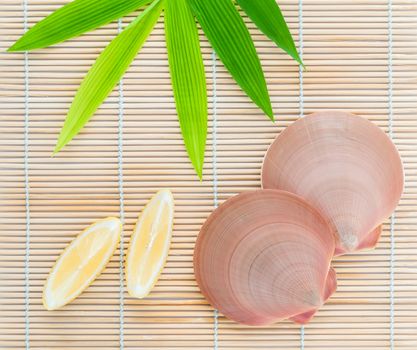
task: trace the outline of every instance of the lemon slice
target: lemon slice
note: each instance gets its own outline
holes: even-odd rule
[[[69,303],[82,293],[94,280],[102,271],[112,256],[119,242],[122,228],[119,218],[110,217],[98,221],[89,226],[77,236],[63,252],[57,260],[49,275],[44,287],[43,296],[43,303],[46,309],[51,310],[57,309]]]
[[[130,295],[137,298],[143,298],[147,296],[157,281],[160,274],[164,266],[169,250],[172,232],[174,209],[174,203],[172,193],[168,190],[160,190],[150,201],[145,207],[136,224],[131,240],[126,259],[126,273],[127,289]]]

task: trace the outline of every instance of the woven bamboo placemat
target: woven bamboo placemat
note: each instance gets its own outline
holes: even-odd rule
[[[67,0],[0,0],[0,132],[0,349],[247,349],[417,349],[417,337],[417,2],[413,0],[281,0],[280,4],[309,69],[304,72],[253,27],[249,24],[264,66],[277,120],[275,126],[249,101],[234,83],[202,36],[210,100],[210,128],[203,182],[198,181],[190,166],[181,140],[170,84],[162,26],[160,22],[122,82],[79,136],[55,158],[50,157],[59,130],[73,96],[82,78],[97,55],[118,30],[117,22],[51,48],[25,54],[4,52],[24,31]],[[406,176],[405,192],[394,216],[386,221],[382,238],[375,250],[336,258],[334,264],[339,276],[339,290],[305,329],[286,321],[268,327],[252,328],[238,325],[215,313],[200,294],[193,277],[192,264],[193,246],[200,226],[216,205],[238,192],[259,187],[261,162],[268,145],[282,129],[303,114],[326,108],[344,109],[363,115],[379,125],[392,137],[402,155]],[[48,271],[63,247],[88,223],[109,215],[122,215],[125,222],[123,246],[127,244],[137,215],[154,192],[161,187],[171,188],[177,201],[174,238],[167,265],[160,280],[149,298],[140,301],[130,298],[121,288],[120,249],[100,277],[81,297],[60,311],[46,312],[41,305],[41,290]]]

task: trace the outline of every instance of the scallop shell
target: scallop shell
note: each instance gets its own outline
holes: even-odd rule
[[[328,220],[337,238],[335,255],[362,249],[374,247],[378,240],[381,230],[379,226],[393,211],[397,205],[402,193],[404,180],[401,160],[397,150],[388,136],[374,124],[366,119],[345,112],[327,111],[313,114],[297,120],[280,134],[271,145],[265,157],[262,172],[262,188],[284,190],[295,193],[304,198],[321,212]]]
[[[203,226],[198,237],[194,254],[194,269],[197,282],[203,294],[211,304],[227,317],[240,323],[250,325],[263,325],[290,318],[299,323],[306,323],[336,288],[335,272],[329,266],[335,247],[334,237],[328,224],[314,208],[298,196],[284,191],[272,190],[257,190],[240,194],[228,200],[213,212]]]
[[[325,303],[336,290],[337,288],[337,278],[335,270],[332,268],[330,268],[327,278],[323,297],[323,303]],[[304,313],[296,315],[290,318],[291,321],[301,324],[305,324],[309,322],[313,317],[315,314],[317,310],[317,308],[308,311]]]

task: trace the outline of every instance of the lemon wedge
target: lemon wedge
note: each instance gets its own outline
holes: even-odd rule
[[[147,296],[157,281],[160,274],[164,266],[169,251],[172,233],[174,210],[174,202],[172,194],[169,190],[164,189],[159,191],[150,201],[145,207],[136,224],[131,240],[127,254],[126,261],[126,280],[128,293],[132,296],[138,298],[143,298]]]
[[[43,303],[46,309],[51,310],[57,309],[69,303],[82,293],[95,279],[102,271],[112,256],[119,242],[122,228],[119,218],[110,217],[98,221],[89,226],[77,236],[63,252],[57,260],[50,273],[45,284],[43,295]]]

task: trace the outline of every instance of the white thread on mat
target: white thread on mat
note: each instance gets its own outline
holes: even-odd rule
[[[298,17],[299,25],[298,29],[299,41],[299,54],[302,61],[303,57],[303,5],[302,0],[299,0],[298,5]],[[304,113],[304,102],[303,79],[303,67],[299,64],[299,117],[303,117]],[[300,328],[300,350],[304,350],[305,346],[305,329],[303,324]]]
[[[303,7],[302,0],[299,0],[298,13],[299,29],[299,55],[302,61],[303,57],[303,45],[304,47],[303,40]],[[299,65],[299,113],[301,118],[304,114],[304,102],[303,81],[303,69],[302,65]]]
[[[26,223],[25,246],[24,280],[25,288],[25,307],[24,311],[25,319],[25,346],[26,350],[30,350],[30,319],[29,315],[30,301],[29,291],[30,287],[29,275],[30,253],[30,195],[29,172],[29,60],[28,53],[26,50],[24,53],[24,172],[25,194],[25,209]],[[28,4],[27,0],[23,0],[23,12],[24,32],[28,31]]]
[[[213,91],[212,112],[213,116],[212,127],[212,157],[213,179],[213,197],[214,207],[217,208],[219,203],[218,202],[218,189],[217,166],[217,73],[216,54],[213,50],[212,55],[212,85]],[[218,348],[218,310],[215,308],[213,318],[214,316],[214,349],[217,350]]]
[[[217,166],[217,74],[216,70],[217,68],[216,59],[216,54],[213,50],[212,57],[212,70],[213,78],[212,76],[213,92],[213,96],[212,111],[213,115],[212,128],[212,156],[213,178],[213,196],[214,207],[217,208],[218,206],[218,189]]]
[[[124,229],[124,195],[123,172],[123,127],[124,105],[123,83],[123,79],[121,79],[118,86],[119,99],[118,112],[118,178],[119,200],[120,219]],[[123,270],[124,256],[124,234],[122,229],[120,245],[119,281],[120,286],[119,295],[119,341],[120,349],[124,350],[124,274]],[[122,32],[122,19],[119,19],[118,24],[118,32]]]
[[[303,324],[300,328],[300,348],[303,350],[304,350],[305,344],[304,336],[305,330],[304,326]]]
[[[388,116],[389,120],[388,129],[389,135],[392,140],[394,139],[393,122],[393,71],[392,62],[393,46],[392,19],[392,0],[388,0],[388,5]],[[394,350],[395,329],[394,310],[395,302],[394,298],[395,282],[394,278],[395,260],[395,241],[394,237],[395,227],[395,212],[391,215],[390,226],[390,350]]]

